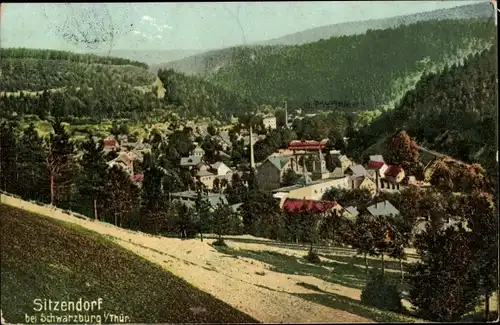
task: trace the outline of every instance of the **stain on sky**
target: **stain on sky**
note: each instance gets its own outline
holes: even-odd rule
[[[111,52],[116,38],[130,31],[133,24],[127,24],[117,25],[112,19],[109,8],[107,8],[107,4],[65,4],[59,7],[58,14],[63,15],[57,24],[51,24],[52,31],[67,43],[92,50],[103,48]],[[49,9],[44,9],[44,14],[46,18],[50,20],[50,15],[47,14]]]

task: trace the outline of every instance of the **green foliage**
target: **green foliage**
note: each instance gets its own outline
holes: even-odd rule
[[[304,257],[307,262],[315,264],[320,264],[321,262],[321,260],[317,253],[313,251],[309,251],[307,255]]]
[[[146,69],[149,67],[144,63],[117,57],[111,57],[109,56],[105,57],[92,54],[81,54],[67,51],[49,50],[40,49],[20,48],[2,48],[0,51],[0,56],[5,59],[39,59],[43,60],[66,61],[78,63],[111,65],[130,65]]]
[[[295,185],[300,178],[300,175],[299,175],[294,171],[291,169],[289,169],[284,175],[282,180],[282,184],[281,184],[283,187]]]
[[[74,149],[74,145],[70,140],[70,136],[60,119],[55,119],[52,124],[53,131],[46,140],[45,146],[46,150],[46,166],[48,170],[49,179],[47,181],[47,185],[50,186],[50,204],[66,205],[71,200],[74,190],[73,184],[75,173]]]
[[[361,302],[368,305],[381,309],[401,313],[404,309],[401,300],[401,294],[396,283],[392,283],[391,280],[386,277],[380,272],[377,271],[372,273],[361,293]]]
[[[408,265],[408,276],[406,280],[410,287],[409,294],[409,300],[421,317],[433,321],[453,322],[458,320],[466,313],[472,311],[478,302],[479,294],[477,279],[474,264],[474,251],[471,246],[472,235],[463,228],[456,229],[449,227],[445,230],[432,231],[430,225],[421,235],[417,235],[416,246],[421,261]]]
[[[463,65],[454,65],[440,72],[426,74],[421,77],[414,90],[408,92],[394,110],[385,112],[367,127],[359,131],[354,139],[349,140],[351,145],[361,151],[366,149],[398,128],[405,129],[412,138],[426,148],[447,154],[465,162],[478,162],[490,172],[494,170],[495,166],[496,145],[494,136],[496,128],[496,81],[497,75],[496,68],[497,56],[494,46],[483,52],[470,56],[465,60]]]
[[[204,79],[193,76],[187,76],[170,70],[160,70],[157,75],[161,80],[165,89],[165,96],[163,100],[166,104],[174,105],[176,110],[182,117],[191,118],[198,116],[213,117],[223,121],[230,121],[231,115],[239,116],[247,112],[252,111],[258,106],[252,101],[237,92],[233,92],[208,82]]]
[[[98,218],[97,207],[104,194],[103,192],[105,175],[108,167],[104,151],[103,152],[104,144],[103,140],[96,142],[93,135],[90,132],[86,141],[82,144],[81,148],[83,152],[83,155],[80,162],[81,170],[77,177],[78,196],[76,201],[78,202],[77,209],[87,216],[92,216],[97,220]]]
[[[17,145],[15,130],[18,124],[8,121],[4,121],[0,126],[0,189],[7,192],[16,193],[19,185],[14,175],[16,175],[17,155],[16,153]]]
[[[105,182],[103,192],[104,193],[100,208],[104,221],[111,223],[117,226],[129,226],[134,211],[137,204],[138,194],[138,188],[131,182],[129,177],[126,172],[117,166],[112,166],[107,172],[105,176]]]
[[[19,59],[2,58],[0,65],[4,82],[2,84],[2,91],[11,92],[24,91],[31,92],[62,88],[73,86],[83,88],[94,88],[111,84],[115,87],[130,86],[144,86],[152,84],[157,77],[148,70],[136,66],[95,64],[81,63],[69,61],[36,59],[27,58]]]
[[[334,211],[326,215],[321,221],[319,230],[319,234],[322,239],[331,242],[336,246],[349,244],[353,241],[352,237],[354,229],[354,225],[353,222],[338,213],[335,209]]]
[[[365,34],[337,37],[297,46],[278,47],[266,46],[259,48],[238,47],[233,49],[233,54],[230,60],[231,64],[227,64],[210,76],[211,80],[227,88],[261,102],[267,102],[274,105],[281,104],[283,99],[287,99],[290,106],[302,106],[307,100],[304,110],[327,109],[337,107],[348,110],[371,109],[388,102],[404,92],[408,88],[404,80],[410,75],[428,69],[429,65],[444,63],[448,58],[442,56],[445,52],[449,57],[460,56],[478,40],[492,42],[494,38],[494,27],[481,20],[438,20],[418,22],[410,25],[380,30],[368,30]],[[429,64],[420,61],[424,58],[428,58]]]
[[[229,205],[219,204],[213,213],[212,222],[213,220],[213,228],[218,237],[219,240],[222,241],[224,235],[228,234],[235,226],[237,221],[235,216],[230,206]]]
[[[16,167],[18,176],[22,189],[22,193],[23,198],[45,202],[49,202],[49,193],[46,180],[49,179],[45,165],[46,154],[43,140],[38,134],[33,123],[31,122],[29,126],[22,130],[22,135],[19,140],[18,147],[18,163]]]

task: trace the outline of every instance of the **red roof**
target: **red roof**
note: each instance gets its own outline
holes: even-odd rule
[[[385,163],[380,161],[371,161],[368,163],[368,167],[374,169],[378,169],[382,167]]]
[[[325,148],[329,140],[325,139],[321,141],[307,140],[295,140],[290,142],[288,146],[288,149],[293,150],[319,150]]]
[[[393,177],[397,177],[401,172],[403,170],[402,168],[398,166],[392,165],[393,166],[389,166],[385,173],[385,176]]]
[[[106,139],[108,140],[104,140],[104,146],[108,147],[112,146],[111,147],[117,146],[118,143],[117,142],[115,139]]]
[[[317,213],[322,213],[327,211],[331,209],[337,205],[337,202],[331,201],[320,201],[310,200],[290,199],[286,199],[283,205],[283,210],[286,212],[300,212],[302,208],[306,208],[308,212]]]
[[[130,180],[134,183],[141,181],[143,181],[144,177],[144,175],[142,174],[137,174],[135,175],[130,175]]]

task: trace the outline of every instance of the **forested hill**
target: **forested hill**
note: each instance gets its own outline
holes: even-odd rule
[[[0,49],[0,67],[1,71],[0,92],[10,92],[23,91],[30,92],[41,91],[66,87],[96,87],[103,84],[113,85],[148,86],[155,82],[156,76],[149,71],[146,64],[121,58],[109,57],[102,57],[90,54],[81,54],[61,51],[17,48]]]
[[[478,162],[486,168],[491,170],[496,164],[496,122],[497,106],[496,102],[497,56],[497,47],[493,45],[490,49],[467,59],[463,65],[454,65],[437,74],[433,73],[427,74],[418,82],[415,89],[408,92],[394,110],[385,112],[368,127],[361,129],[356,137],[350,140],[352,147],[361,151],[376,143],[380,143],[385,137],[398,129],[406,129],[409,135],[424,147],[452,156],[457,159],[467,162]],[[370,150],[366,150],[364,155],[368,155]]]
[[[62,118],[71,123],[79,123],[83,121],[99,123],[102,119],[132,119],[138,121],[151,118],[156,121],[162,121],[173,112],[178,113],[182,116],[191,118],[200,116],[216,118],[220,120],[228,120],[233,116],[252,110],[256,107],[255,103],[239,95],[194,76],[187,76],[171,71],[161,71],[158,77],[147,69],[147,65],[120,58],[104,58],[99,56],[49,50],[17,49],[1,49],[0,73],[0,117],[16,115],[20,117],[26,114],[34,114],[44,119],[49,115]]]
[[[245,95],[259,101],[275,102],[287,99],[291,105],[302,106],[305,102],[320,101],[355,102],[360,109],[372,109],[389,104],[414,86],[423,72],[430,71],[449,62],[458,61],[469,54],[484,49],[493,43],[495,35],[494,23],[477,20],[446,20],[444,21],[427,21],[387,30],[370,30],[365,34],[346,37],[338,37],[298,46],[291,46],[280,49],[279,53],[271,54],[269,49],[264,53],[243,47],[233,51],[230,64],[223,67],[211,76],[211,80],[227,88]]]

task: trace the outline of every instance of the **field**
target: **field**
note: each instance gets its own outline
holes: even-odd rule
[[[72,253],[82,259],[95,257],[95,263],[110,253],[103,253],[110,240],[185,280],[199,289],[223,301],[260,322],[277,323],[290,323],[405,322],[422,322],[411,314],[408,301],[402,300],[408,311],[402,314],[385,311],[364,305],[360,300],[361,291],[365,284],[367,277],[364,271],[364,259],[348,248],[317,247],[317,251],[322,261],[321,265],[309,264],[303,258],[308,248],[295,244],[286,244],[251,236],[226,236],[227,248],[216,248],[211,245],[213,236],[207,234],[204,241],[161,237],[148,235],[123,229],[104,223],[85,220],[61,213],[46,213],[41,206],[25,207],[31,211],[38,211],[65,223],[65,227],[71,227],[73,236],[63,240],[59,234],[70,231],[41,217],[2,206],[0,213],[9,215],[7,227],[3,225],[2,249],[17,254],[12,274],[14,281],[24,288],[37,288],[42,294],[43,283],[48,283],[56,270],[46,265],[81,265],[67,256]],[[175,297],[180,289],[170,289],[171,283],[181,283],[179,279],[160,281],[154,276],[143,272],[138,284],[123,284],[138,282],[130,265],[141,264],[153,268],[147,263],[112,246],[115,252],[120,251],[125,261],[121,262],[114,258],[104,258],[103,265],[113,264],[113,269],[108,269],[92,264],[83,268],[85,275],[69,282],[69,274],[63,273],[58,291],[52,291],[53,295],[77,291],[81,295],[91,288],[96,296],[112,297],[115,308],[126,308],[130,304],[147,308],[153,320],[165,317],[166,321],[172,321],[168,313],[161,314],[161,308],[169,308],[179,312],[189,309],[175,307],[182,303],[195,308],[203,304],[185,299],[174,306],[161,298]],[[10,321],[7,310],[30,310],[32,297],[16,296],[16,303],[5,306],[2,298],[2,307],[6,319]],[[399,261],[388,259],[386,263],[386,275],[396,281],[400,279]],[[43,268],[43,273],[37,272],[28,284],[21,284],[23,279],[34,273],[28,265],[23,265],[29,258],[40,258],[38,269]],[[4,257],[2,257],[2,297],[15,294],[14,285],[5,291],[4,283],[12,281],[4,275]],[[32,238],[30,249],[22,248],[17,240],[12,243],[4,238]],[[110,277],[97,289],[96,275],[104,269]],[[381,269],[381,259],[368,258],[369,269]],[[225,319],[236,321],[242,317],[233,310]],[[414,261],[416,257],[414,250],[409,249],[406,263]],[[178,314],[177,320],[187,321],[192,314]],[[493,296],[490,309],[496,310],[497,299]],[[51,231],[58,235],[41,241]],[[133,300],[127,300],[127,294],[134,289]],[[43,254],[32,255],[36,248],[42,249]],[[34,225],[45,231],[34,234]],[[147,315],[138,306],[136,315]],[[211,303],[222,310],[222,302]],[[105,235],[106,241],[93,232]],[[467,319],[474,320],[478,316],[473,314]],[[91,283],[89,289],[81,283]],[[402,291],[408,290],[401,284]],[[194,297],[202,294],[196,291]],[[154,268],[159,273],[163,272],[158,268]]]
[[[255,320],[221,301],[197,289],[158,266],[114,244],[104,237],[73,224],[53,220],[0,204],[0,213],[2,217],[1,238],[1,304],[2,316],[10,323],[25,323],[25,314],[35,315],[33,300],[37,298],[75,301],[81,298],[88,300],[103,299],[103,312],[129,316],[132,322],[154,323],[159,322],[179,323],[184,322],[209,322],[214,323],[237,322],[255,322]]]

